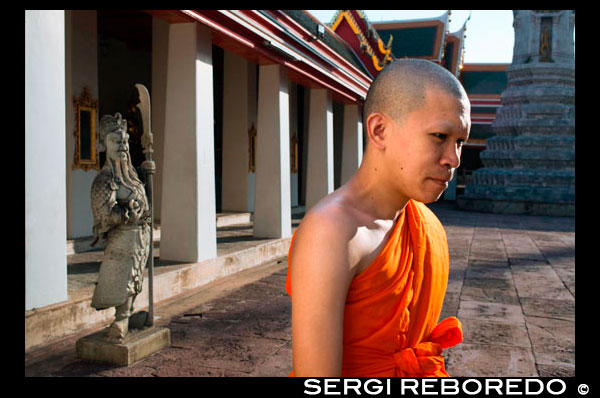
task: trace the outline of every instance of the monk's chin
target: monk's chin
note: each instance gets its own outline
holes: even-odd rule
[[[445,190],[441,190],[440,192],[427,192],[422,194],[417,197],[413,198],[415,200],[426,204],[435,202],[439,200],[442,196]]]

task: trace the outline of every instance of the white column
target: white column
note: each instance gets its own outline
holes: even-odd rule
[[[65,104],[65,12],[60,10],[45,11],[28,9],[25,14],[25,206],[25,310],[42,307],[68,299],[67,286],[66,242],[66,172],[65,159],[66,155]]]
[[[197,262],[216,257],[216,212],[215,208],[214,135],[212,49],[210,29],[196,23],[170,25],[169,37],[163,177],[162,186],[161,235],[160,259],[190,262]]]
[[[222,211],[248,211],[248,204],[249,186],[248,182],[249,146],[248,132],[250,128],[249,121],[249,96],[255,96],[255,92],[250,92],[248,76],[249,72],[249,61],[225,50],[224,55],[223,108],[223,138],[222,193]]]
[[[345,184],[359,168],[362,160],[363,150],[363,135],[362,116],[358,105],[344,105],[342,156],[341,185]]]
[[[334,187],[333,142],[333,114],[331,93],[327,90],[323,89],[310,89],[310,96],[309,124],[308,139],[308,144],[306,208],[307,211],[326,195],[333,191]]]
[[[257,130],[257,144],[255,186],[254,219],[254,236],[259,237],[279,238],[291,236],[290,172],[289,141],[289,107],[288,84],[284,69],[278,65],[259,66],[259,83]]]

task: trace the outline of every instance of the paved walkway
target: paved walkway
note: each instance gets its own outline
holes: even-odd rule
[[[575,235],[573,218],[529,216],[497,215],[456,210],[448,203],[431,205],[446,228],[450,250],[450,277],[442,317],[457,316],[463,323],[464,343],[445,351],[448,372],[456,377],[479,376],[511,376],[524,377],[571,376],[575,375],[574,358],[575,334],[574,305]],[[291,368],[291,310],[290,301],[284,290],[287,258],[280,259],[219,280],[186,297],[156,306],[157,324],[167,326],[171,332],[171,346],[129,367],[119,367],[77,360],[74,356],[75,337],[50,346],[26,356],[25,376],[287,376]]]

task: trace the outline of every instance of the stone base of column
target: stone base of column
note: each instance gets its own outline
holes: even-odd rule
[[[76,352],[77,358],[112,364],[122,366],[130,366],[136,362],[170,345],[170,330],[163,327],[149,327],[138,330],[133,330],[128,333],[122,343],[112,343],[105,340],[107,329],[84,337],[78,340],[76,344]]]
[[[500,214],[510,214],[548,216],[565,216],[574,217],[575,213],[575,205],[572,203],[545,203],[526,201],[518,201],[496,200],[473,198],[458,197],[456,203],[458,208],[466,210]]]

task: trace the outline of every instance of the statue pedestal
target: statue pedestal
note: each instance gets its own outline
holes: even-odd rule
[[[76,350],[77,358],[109,363],[122,366],[129,366],[142,359],[170,345],[170,329],[162,327],[150,327],[138,330],[134,329],[129,332],[121,343],[112,343],[104,339],[108,329],[83,337],[76,342]]]

